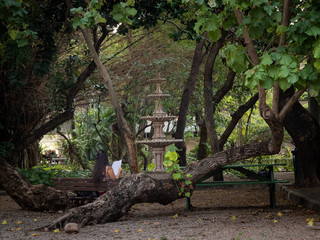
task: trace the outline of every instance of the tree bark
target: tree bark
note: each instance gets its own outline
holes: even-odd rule
[[[92,43],[90,38],[88,29],[82,29],[82,32],[88,47],[93,59],[97,66],[99,72],[105,81],[108,88],[111,102],[116,114],[118,124],[120,131],[122,137],[125,141],[128,153],[131,170],[132,173],[138,173],[138,166],[137,151],[135,141],[135,137],[130,128],[126,120],[123,115],[116,93],[114,89],[112,81],[106,69],[100,59]]]
[[[258,98],[258,94],[256,94],[250,98],[247,102],[239,107],[236,112],[233,113],[231,117],[233,118],[231,120],[227,127],[223,133],[220,137],[219,142],[219,149],[222,150],[228,138],[231,134],[233,130],[238,122],[242,117],[245,113],[247,111],[257,102]]]
[[[296,147],[295,152],[295,185],[301,187],[305,187],[320,186],[320,148],[319,150],[320,142],[320,129],[318,123],[306,109],[302,107],[300,103],[296,103],[291,110],[287,115],[284,121],[284,125],[286,129],[292,138]],[[291,97],[294,92],[292,88],[285,92],[280,98],[280,106],[283,106],[287,100]]]
[[[80,226],[99,224],[118,220],[128,212],[131,206],[137,203],[147,202],[152,203],[168,204],[177,199],[184,196],[179,196],[179,183],[175,182],[169,174],[163,175],[163,179],[157,179],[154,177],[141,173],[139,174],[134,174],[127,178],[121,180],[119,187],[107,192],[94,202],[80,207],[69,210],[66,214],[58,219],[48,226],[45,226],[50,230],[63,227],[67,222],[74,222],[80,224]],[[261,142],[217,153],[207,158],[189,165],[183,170],[184,174],[188,173],[192,175],[191,180],[193,185],[200,178],[224,165],[252,157],[275,154],[269,151],[269,142]]]
[[[204,72],[204,100],[205,118],[205,122],[207,129],[212,154],[219,151],[218,146],[218,137],[216,131],[215,123],[214,118],[215,107],[213,103],[213,85],[212,80],[213,68],[215,60],[218,54],[220,49],[223,45],[225,39],[227,35],[227,32],[223,31],[220,39],[211,47],[210,52],[207,59]]]
[[[63,193],[52,188],[44,185],[32,185],[16,170],[7,162],[1,158],[0,171],[0,185],[1,189],[5,189],[10,196],[22,209],[32,211],[44,211],[64,209],[67,207],[67,202],[60,197],[64,197]]]
[[[197,78],[198,78],[200,67],[202,63],[204,55],[203,51],[205,40],[206,39],[202,39],[201,41],[197,43],[194,54],[193,60],[189,77],[185,86],[183,94],[181,100],[178,116],[177,126],[175,134],[175,139],[184,139],[184,132],[186,124],[187,114],[191,97],[194,90]],[[177,151],[179,155],[179,163],[182,167],[186,165],[186,149],[185,142],[184,142],[174,144],[179,150]]]
[[[208,136],[207,135],[207,131],[204,120],[200,120],[202,121],[196,121],[199,123],[197,123],[199,127],[200,131],[200,136],[197,155],[197,160],[203,159],[207,157],[207,148],[205,144],[207,141]]]
[[[269,147],[271,152],[279,152],[280,150],[281,144],[283,140],[284,133],[282,121],[296,99],[297,102],[300,92],[302,95],[303,91],[298,91],[295,95],[294,99],[289,99],[285,106],[283,108],[278,118],[271,108],[266,104],[267,97],[266,90],[258,84],[259,101],[259,106],[260,114],[264,120],[268,125],[271,131],[272,137],[271,141],[269,143]],[[245,26],[244,34],[243,37],[248,50],[249,55],[254,66],[256,66],[260,64],[259,58],[254,45],[250,36],[249,35],[247,27]],[[243,20],[243,16],[242,12],[237,9],[233,9],[238,22],[240,26]]]

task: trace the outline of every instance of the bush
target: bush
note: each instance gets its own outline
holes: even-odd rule
[[[17,169],[30,183],[34,185],[39,184],[43,184],[49,186],[53,186],[52,178],[59,177],[91,177],[91,171],[85,170],[87,171],[83,171],[72,169],[72,167],[67,165],[66,166],[60,165],[51,166],[47,165],[43,165],[39,166],[36,166],[30,169],[26,169],[18,168]]]

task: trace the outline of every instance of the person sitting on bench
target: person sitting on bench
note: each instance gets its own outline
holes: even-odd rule
[[[99,183],[107,180],[108,179],[117,179],[119,178],[122,171],[122,169],[120,168],[117,174],[118,175],[115,175],[113,169],[109,164],[108,157],[107,153],[102,150],[99,150],[96,157],[94,166],[92,174],[93,179],[95,183]],[[101,195],[105,193],[106,192],[99,192],[99,195]]]

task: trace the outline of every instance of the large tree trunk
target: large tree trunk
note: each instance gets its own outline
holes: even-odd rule
[[[47,227],[51,230],[62,227],[69,222],[74,222],[80,224],[80,226],[90,225],[100,223],[104,223],[118,220],[128,212],[131,206],[137,203],[147,202],[152,203],[156,202],[162,204],[168,204],[177,199],[184,196],[179,196],[179,184],[174,181],[169,174],[165,175],[160,179],[147,175],[141,173],[132,175],[122,180],[119,187],[112,190],[103,195],[95,202],[73,209],[69,210],[66,214],[55,221]],[[188,173],[192,175],[191,180],[193,185],[200,178],[224,165],[252,157],[275,154],[275,152],[270,152],[269,147],[269,142],[255,143],[257,144],[248,145],[217,153],[198,162],[188,165],[184,170],[184,174]]]
[[[64,196],[62,192],[58,191],[53,188],[47,187],[43,185],[31,185],[27,180],[22,177],[20,173],[16,170],[8,163],[4,159],[0,159],[1,160],[0,169],[0,185],[1,189],[5,189],[12,199],[16,201],[22,209],[26,210],[37,211],[43,211],[64,209],[67,207],[67,203],[60,197]]]
[[[201,64],[203,60],[204,55],[203,51],[205,40],[204,37],[196,46],[195,50],[192,64],[190,74],[185,87],[181,100],[178,116],[177,126],[175,136],[176,139],[184,139],[184,133],[189,105],[190,100],[195,87],[196,81],[198,77]],[[182,167],[186,165],[186,147],[185,142],[184,142],[174,144],[178,149],[179,159],[179,163]]]
[[[304,187],[319,186],[320,184],[320,131],[318,122],[312,116],[306,109],[302,107],[300,103],[296,103],[286,117],[284,123],[285,128],[293,139],[296,148],[295,151],[295,184],[300,187]],[[294,93],[292,89],[285,92],[285,96],[281,95],[281,108],[284,102]]]
[[[121,136],[125,141],[129,158],[130,167],[132,173],[138,173],[139,169],[138,168],[138,164],[137,151],[135,141],[135,137],[123,115],[122,110],[115,91],[113,85],[112,81],[106,69],[100,59],[97,52],[92,43],[88,29],[82,29],[82,32],[88,47],[93,59],[97,66],[99,72],[102,77],[105,81],[109,92],[111,103],[114,109],[117,118],[117,122],[119,127]]]

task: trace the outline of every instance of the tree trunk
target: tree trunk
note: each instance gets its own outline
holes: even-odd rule
[[[199,120],[198,124],[200,131],[200,138],[198,147],[197,160],[203,159],[207,157],[207,148],[205,144],[207,141],[207,130],[205,125],[204,120],[200,121]]]
[[[320,131],[318,122],[312,116],[306,109],[302,107],[300,103],[296,103],[286,117],[284,123],[285,128],[293,139],[296,148],[295,151],[295,184],[300,187],[304,187],[319,186],[320,184]],[[290,89],[284,94],[286,95],[281,95],[281,108],[285,101],[294,93],[292,89]]]
[[[219,151],[218,146],[218,138],[215,125],[214,116],[215,111],[215,107],[213,103],[213,86],[212,79],[213,69],[214,63],[219,51],[222,46],[227,35],[227,34],[224,30],[220,39],[211,47],[210,52],[207,59],[204,72],[204,98],[205,118],[205,122],[207,129],[212,154]]]
[[[5,189],[10,196],[21,208],[25,210],[36,211],[45,211],[54,210],[65,209],[67,206],[66,202],[60,198],[64,196],[62,192],[58,191],[53,188],[42,185],[32,185],[16,170],[8,163],[4,159],[0,159],[1,160],[0,169],[0,185],[1,189]]]
[[[80,207],[69,210],[66,214],[58,219],[48,226],[49,230],[62,227],[69,222],[73,222],[77,223],[81,226],[104,223],[118,220],[127,213],[133,204],[146,202],[153,203],[168,204],[177,199],[184,196],[179,196],[179,183],[175,182],[169,174],[163,175],[163,179],[157,179],[148,175],[140,173],[141,174],[134,174],[129,177],[122,180],[119,187],[107,192],[94,202]],[[269,142],[263,142],[250,145],[246,145],[241,147],[217,153],[196,163],[188,165],[183,171],[186,175],[188,173],[192,175],[191,180],[193,185],[202,177],[224,165],[252,157],[275,154],[269,151]]]
[[[178,116],[177,126],[175,136],[176,139],[184,139],[184,130],[185,130],[187,114],[189,106],[190,99],[195,87],[196,81],[198,77],[201,64],[203,60],[204,55],[203,50],[205,39],[202,39],[196,46],[192,64],[190,74],[185,87],[181,100]],[[186,165],[186,147],[185,142],[184,142],[174,144],[178,149],[179,159],[179,163],[182,167]]]
[[[231,70],[232,75],[233,76],[229,77],[229,73],[227,79],[222,89],[217,92],[222,96],[213,96],[213,86],[212,77],[215,60],[218,54],[220,49],[223,45],[225,39],[227,35],[227,32],[223,31],[220,39],[211,47],[210,52],[207,59],[204,72],[204,98],[205,118],[205,122],[207,130],[209,136],[209,140],[212,154],[219,151],[219,145],[218,136],[216,130],[215,120],[214,116],[216,108],[215,106],[219,103],[224,95],[229,91],[232,86],[234,77],[235,77],[235,73]],[[223,174],[221,169],[214,175],[213,179],[217,181],[223,181]],[[228,86],[225,90],[224,88],[227,84]],[[223,89],[224,91],[219,91]]]
[[[106,69],[100,59],[92,43],[90,38],[88,29],[82,29],[82,32],[88,47],[93,59],[97,66],[98,70],[102,77],[105,81],[109,92],[111,102],[116,114],[118,126],[119,126],[121,136],[125,141],[129,158],[130,166],[132,173],[138,173],[138,166],[137,151],[135,141],[135,137],[130,128],[126,120],[123,115],[122,110],[120,105],[110,77]]]

